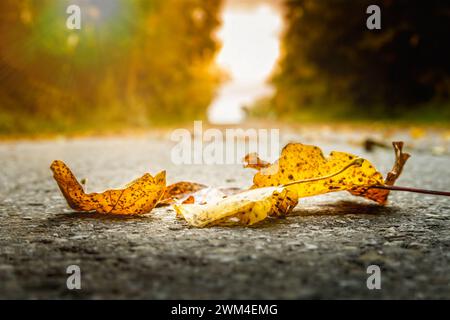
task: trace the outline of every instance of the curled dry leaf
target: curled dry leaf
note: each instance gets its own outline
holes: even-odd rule
[[[181,216],[191,225],[197,227],[202,227],[216,225],[229,225],[238,224],[251,225],[265,219],[269,216],[282,216],[288,214],[297,204],[297,196],[295,192],[281,187],[267,187],[257,189],[249,190],[236,194],[211,202],[204,204],[188,204],[174,205],[177,215]]]
[[[296,143],[290,143],[283,148],[280,158],[273,164],[261,169],[254,176],[252,188],[261,188],[265,187],[291,184],[288,188],[297,192],[298,197],[312,196],[336,191],[347,190],[353,194],[373,200],[381,204],[385,204],[389,193],[388,190],[369,189],[372,186],[393,184],[400,174],[409,155],[402,153],[402,142],[393,142],[396,155],[396,159],[394,167],[385,181],[382,176],[369,161],[348,153],[332,151],[327,159],[318,147]],[[320,177],[325,177],[349,164],[356,159],[361,159],[360,165],[352,167],[328,178],[313,179]],[[305,183],[292,183],[299,180],[314,180]]]
[[[236,194],[244,190],[234,187],[225,187],[219,188],[211,187],[207,187],[200,190],[184,198],[182,198],[180,202],[184,204],[192,203],[199,204],[204,204],[216,201],[224,198],[228,196]]]
[[[259,158],[258,154],[255,152],[254,152],[246,155],[243,160],[244,164],[244,168],[252,168],[258,170],[265,168],[271,165],[270,163]]]
[[[181,203],[186,204],[191,204],[195,203],[195,199],[194,196],[191,195],[189,196]]]
[[[101,193],[92,193],[86,194],[83,188],[71,171],[62,161],[56,160],[51,164],[51,170],[53,171],[54,177],[69,206],[76,211],[95,211],[99,213],[120,214],[128,215],[129,214],[141,214],[150,212],[161,198],[163,196],[165,188],[165,171],[161,172],[154,177],[148,173],[128,184],[125,189],[117,190],[108,190]]]
[[[322,177],[317,177],[305,180],[293,181],[287,184],[280,186],[257,188],[238,193],[229,197],[223,196],[217,200],[202,204],[188,204],[176,205],[175,208],[177,215],[182,217],[190,224],[197,227],[201,227],[214,225],[235,224],[237,223],[249,225],[256,223],[263,220],[269,216],[274,216],[279,217],[284,216],[291,212],[298,202],[298,195],[296,190],[287,188],[295,184],[301,184],[314,182],[331,178],[336,176],[354,166],[361,166],[364,160],[360,158],[356,158],[337,171]]]
[[[192,194],[197,192],[202,189],[207,188],[207,186],[199,183],[182,181],[167,186],[167,187],[158,205],[159,206],[174,204],[178,200],[180,200],[188,197]]]
[[[398,177],[401,175],[403,168],[410,156],[408,153],[403,153],[403,142],[392,142],[395,154],[395,161],[393,167],[386,177],[384,181],[384,185],[393,186]],[[364,187],[360,187],[349,191],[354,195],[363,196],[377,202],[381,204],[386,204],[388,197],[390,191],[388,190],[370,188]]]

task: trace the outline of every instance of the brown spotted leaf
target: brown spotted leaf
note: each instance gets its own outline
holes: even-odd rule
[[[356,158],[338,170],[322,177],[316,177],[309,179],[295,181],[279,186],[255,188],[232,195],[226,196],[222,193],[216,196],[216,198],[205,203],[195,204],[184,204],[174,206],[178,216],[183,218],[191,225],[198,227],[217,225],[223,225],[238,224],[251,225],[265,219],[270,216],[279,217],[289,214],[298,203],[298,195],[296,190],[291,186],[299,184],[305,184],[334,177],[353,167],[358,167],[362,166],[364,159]],[[194,199],[190,198],[188,202],[192,203]]]
[[[99,213],[118,214],[130,215],[133,214],[141,214],[150,212],[161,198],[165,189],[165,171],[161,172],[154,177],[147,173],[138,179],[127,185],[126,189],[116,190],[108,190],[101,193],[92,193],[86,194],[83,188],[71,171],[62,161],[55,160],[50,167],[53,172],[56,181],[67,202],[71,208],[77,211],[94,211]]]
[[[395,161],[393,167],[386,177],[384,181],[384,185],[393,186],[398,177],[401,175],[403,168],[410,156],[408,153],[403,153],[403,142],[392,142],[395,154]],[[359,187],[349,191],[355,196],[363,196],[367,198],[377,202],[384,205],[387,201],[390,190],[377,189],[364,187]]]
[[[168,205],[173,204],[177,202],[177,200],[181,200],[187,198],[194,193],[207,187],[207,186],[199,183],[182,181],[167,186],[167,187],[158,205],[159,206]]]
[[[362,196],[382,204],[386,204],[388,190],[369,189],[373,186],[383,185],[394,182],[400,174],[409,155],[402,153],[401,149],[402,143],[394,143],[397,159],[393,169],[385,181],[382,176],[369,161],[348,153],[333,151],[326,159],[319,147],[294,143],[290,143],[283,148],[280,158],[273,164],[261,169],[254,176],[252,188],[261,188],[271,186],[282,186],[296,181],[313,180],[308,182],[289,185],[288,188],[296,191],[299,198],[308,196],[312,196],[337,191],[346,190],[355,195]],[[351,164],[356,159],[360,159],[360,163],[326,179],[322,178],[314,180],[316,178],[325,177]]]
[[[258,154],[254,152],[246,155],[243,160],[244,164],[244,168],[252,168],[258,170],[265,168],[271,165],[270,163],[259,158]]]

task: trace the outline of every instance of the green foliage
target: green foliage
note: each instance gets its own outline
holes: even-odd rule
[[[286,2],[286,18],[287,28],[283,40],[283,55],[278,73],[272,78],[277,90],[273,103],[278,115],[285,116],[295,113],[302,113],[306,118],[311,116],[335,118],[412,118],[410,113],[417,112],[417,115],[434,113],[436,118],[446,115],[441,106],[448,106],[450,95],[450,47],[448,39],[450,6],[448,2],[435,0],[426,1],[386,0],[375,1],[367,0],[356,1],[338,0],[326,1],[296,0]],[[373,3],[381,7],[381,30],[367,30],[366,25],[366,8]]]
[[[179,0],[85,0],[65,1],[39,0],[2,0],[0,4],[0,127],[0,133],[31,133],[113,128],[118,127],[146,127],[153,124],[172,123],[204,116],[218,82],[218,76],[211,63],[218,46],[212,35],[219,23],[217,18],[221,1]],[[79,4],[82,12],[82,30],[70,30],[66,28],[66,9],[69,4]]]

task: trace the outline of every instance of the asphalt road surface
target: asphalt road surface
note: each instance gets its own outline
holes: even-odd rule
[[[293,214],[285,219],[266,221],[252,227],[217,227],[197,229],[176,218],[172,208],[158,208],[150,214],[137,217],[118,217],[85,213],[74,213],[67,205],[52,177],[49,166],[53,159],[63,159],[79,178],[88,177],[87,191],[100,191],[106,188],[119,187],[146,172],[155,173],[166,168],[169,183],[184,180],[196,181],[213,186],[250,187],[253,171],[239,165],[175,165],[171,160],[170,152],[173,145],[166,134],[148,134],[135,137],[85,138],[0,143],[0,298],[77,298],[224,299],[397,298],[450,298],[450,198],[399,192],[392,194],[389,206],[381,207],[343,192],[303,199]],[[412,157],[397,184],[406,186],[450,190],[450,167],[449,142],[439,133],[416,141],[401,132],[389,135],[389,139],[410,139]],[[322,128],[319,135],[308,131],[283,133],[282,143],[293,140],[317,144],[327,153],[333,149],[351,152],[365,157],[384,173],[390,169],[393,159],[392,151],[379,148],[368,154],[356,141],[375,133],[363,132],[342,133]],[[66,285],[68,265],[79,265],[81,272],[81,290],[69,290]],[[378,265],[381,271],[381,289],[369,290],[366,286],[368,265]]]

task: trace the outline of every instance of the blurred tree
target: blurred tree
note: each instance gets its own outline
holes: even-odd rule
[[[49,0],[1,0],[0,8],[0,132],[26,132],[80,130],[94,128],[138,126],[181,121],[204,117],[218,81],[218,74],[212,66],[212,61],[218,45],[212,35],[219,24],[218,17],[221,1],[183,0],[73,0],[69,1]],[[70,30],[66,28],[66,8],[70,3],[81,6],[82,18],[81,30]]]
[[[273,101],[279,114],[287,114],[301,110],[315,114],[334,116],[345,116],[353,115],[365,117],[387,116],[392,117],[399,116],[432,101],[447,101],[447,108],[450,91],[450,45],[448,38],[450,31],[450,5],[448,1],[431,0],[427,1],[395,0],[362,0],[358,1],[336,0],[325,1],[303,0],[285,1],[285,15],[287,27],[283,39],[283,55],[279,69],[273,79],[277,92]],[[366,8],[372,4],[377,4],[381,9],[381,30],[367,30],[366,25]]]

